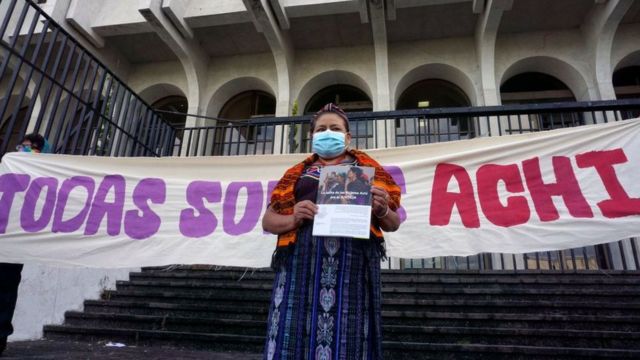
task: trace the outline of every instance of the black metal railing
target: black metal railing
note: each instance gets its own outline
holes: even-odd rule
[[[111,71],[51,18],[30,0],[1,0],[0,5],[0,156],[14,147],[27,132],[37,132],[46,137],[56,153],[110,156],[161,156],[170,154],[174,144],[175,130],[168,124]]]
[[[640,116],[640,99],[625,100],[535,104],[477,107],[425,109],[378,112],[357,112],[349,113],[353,147],[364,149],[422,144],[466,139],[482,136],[495,136],[526,133],[589,124],[623,120]],[[186,114],[187,121],[212,123],[207,126],[194,126],[177,128],[181,135],[176,141],[173,154],[179,156],[221,156],[262,154],[305,153],[310,151],[309,116],[256,118],[245,120],[232,120]]]

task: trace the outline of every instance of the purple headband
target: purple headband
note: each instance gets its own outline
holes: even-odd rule
[[[349,120],[346,114],[341,108],[336,105],[332,103],[329,103],[324,106],[317,112],[315,114],[312,119],[312,126],[313,128],[318,117],[325,113],[333,113],[339,116],[344,119],[346,127],[346,130],[349,131]]]

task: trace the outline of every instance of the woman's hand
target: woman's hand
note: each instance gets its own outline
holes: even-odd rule
[[[391,200],[390,195],[383,189],[376,186],[371,186],[372,200],[372,211],[378,222],[381,229],[385,231],[395,231],[399,228],[400,222],[398,214],[388,206]]]
[[[294,205],[293,214],[289,215],[280,215],[270,208],[268,209],[263,217],[262,224],[264,230],[274,234],[282,234],[296,229],[301,226],[304,221],[309,219],[313,219],[317,213],[318,206],[309,200],[305,200],[300,202],[299,202]]]
[[[299,226],[306,220],[312,220],[318,211],[318,206],[309,200],[305,200],[295,204],[293,211],[294,221],[297,226]]]
[[[376,186],[371,186],[372,200],[372,209],[373,213],[376,217],[380,218],[384,217],[389,210],[389,206],[390,196],[385,190],[381,188]]]

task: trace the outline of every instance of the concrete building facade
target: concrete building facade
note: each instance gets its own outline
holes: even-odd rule
[[[614,85],[616,71],[640,66],[640,2],[632,0],[344,0],[181,0],[109,1],[48,0],[39,5],[70,32],[77,35],[100,59],[150,105],[170,95],[186,99],[188,114],[220,117],[225,104],[244,91],[260,91],[275,99],[274,116],[290,116],[295,101],[301,111],[311,111],[309,102],[315,94],[332,85],[348,85],[362,91],[371,103],[371,110],[395,110],[406,89],[419,82],[432,79],[443,80],[462,90],[470,106],[499,105],[505,101],[500,87],[518,74],[539,73],[553,77],[565,85],[572,98],[579,101],[613,99],[621,95],[640,95],[639,85]],[[531,99],[561,95],[528,94]],[[522,93],[532,93],[521,83]]]

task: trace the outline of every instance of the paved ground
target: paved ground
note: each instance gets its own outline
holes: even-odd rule
[[[117,347],[106,346],[105,342],[96,343],[70,342],[46,340],[10,342],[2,356],[2,360],[15,359],[34,359],[42,360],[46,359],[83,360],[89,359],[94,360],[132,359],[155,360],[167,360],[184,359],[188,360],[201,359],[238,360],[255,360],[262,359],[261,355],[235,352],[217,352],[186,350],[167,347],[137,347],[133,346]]]

